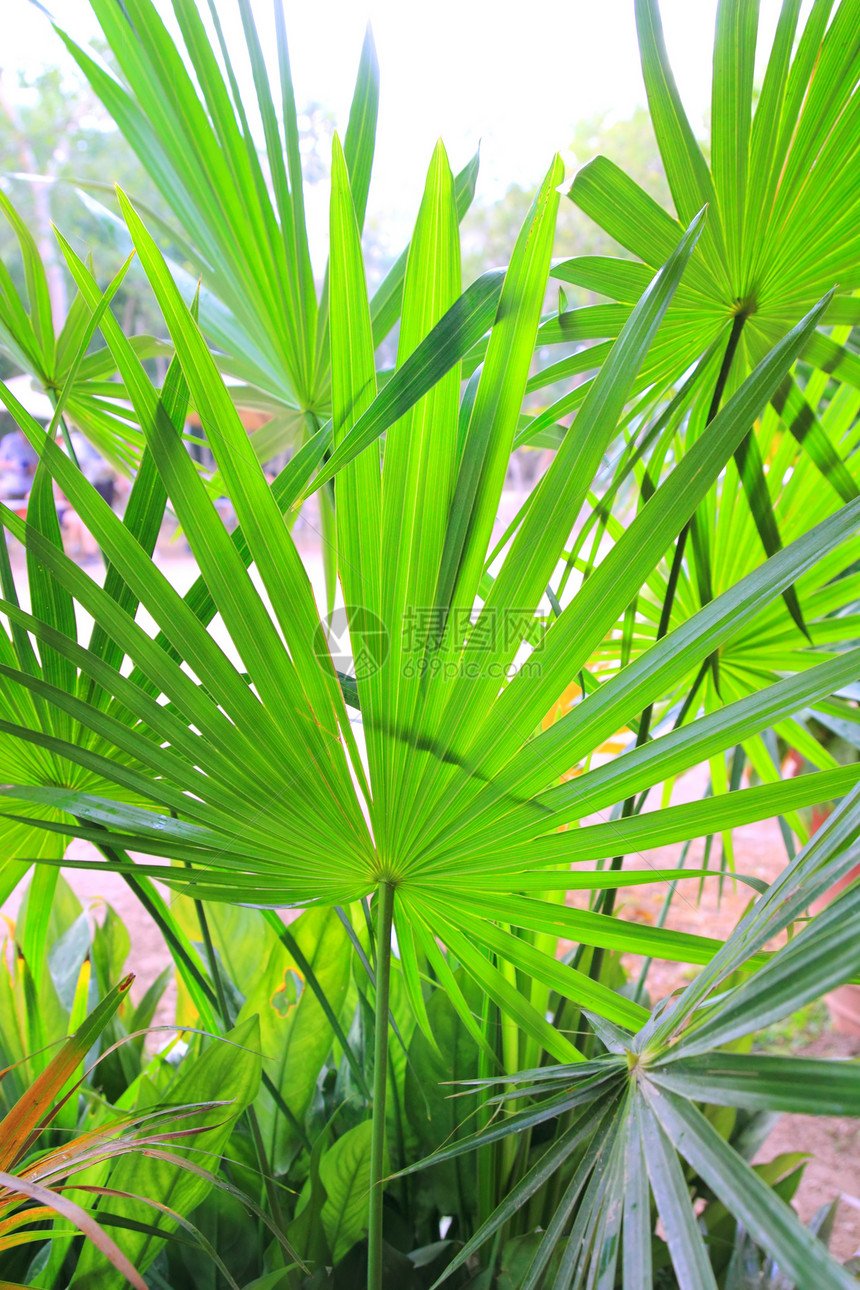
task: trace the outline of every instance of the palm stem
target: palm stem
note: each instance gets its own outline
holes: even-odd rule
[[[499,1173],[498,1163],[499,1157],[498,1142],[477,1147],[476,1155],[477,1201],[476,1227],[481,1227],[491,1216],[498,1202],[496,1183]],[[492,1052],[498,1054],[498,1007],[484,994],[482,1006],[481,1030]],[[494,1064],[485,1049],[481,1048],[478,1055],[478,1079],[492,1079],[497,1073],[498,1062]],[[492,1113],[488,1103],[490,1093],[483,1091],[478,1093],[479,1105],[476,1121],[476,1128],[484,1128],[491,1122]],[[457,1157],[458,1169],[461,1162]]]
[[[382,1290],[382,1255],[383,1186],[385,1143],[385,1112],[388,1065],[388,1042],[392,923],[393,919],[394,885],[384,881],[379,886],[377,896],[377,955],[374,1054],[374,1069],[368,1236],[368,1290]]]
[[[741,310],[734,316],[728,340],[716,381],[705,424],[709,425],[718,413],[725,388],[747,314]],[[676,546],[658,626],[656,640],[661,640],[668,632],[687,539],[694,523],[691,519],[680,532]],[[653,707],[653,702],[642,713],[636,744],[637,749],[649,739]],[[612,915],[618,889],[610,888],[604,891],[596,906],[599,912]],[[622,808],[621,818],[640,813],[646,794],[637,805],[634,797],[626,799]],[[603,958],[603,949],[595,951],[593,978],[598,980]],[[610,867],[614,870],[622,869],[624,856],[617,856],[612,859]],[[703,605],[712,598],[709,588],[702,596]],[[698,689],[699,677],[693,689]]]

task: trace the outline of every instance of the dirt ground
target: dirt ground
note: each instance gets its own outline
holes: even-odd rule
[[[807,1151],[810,1156],[794,1205],[806,1223],[822,1205],[829,1204],[837,1195],[841,1196],[831,1243],[832,1252],[843,1262],[860,1251],[860,1121],[848,1118],[784,1115],[776,1125],[757,1159],[768,1160],[784,1152]],[[841,1035],[830,1029],[813,1042],[794,1051],[799,1056],[856,1059],[860,1056],[860,1038]]]

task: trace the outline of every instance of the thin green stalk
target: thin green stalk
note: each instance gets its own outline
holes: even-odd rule
[[[641,1003],[644,992],[648,974],[653,963],[653,957],[648,957],[644,961],[638,978],[633,996],[634,1002]],[[659,928],[664,927],[675,892],[675,884],[670,882],[658,917],[655,925]],[[677,866],[678,871],[684,868],[691,843],[689,839],[683,846]]]
[[[706,424],[710,423],[718,412],[731,367],[738,345],[743,327],[749,315],[745,308],[734,314],[731,330],[715,386],[707,418]]]
[[[381,882],[378,887],[377,932],[377,960],[374,1049],[374,1070],[368,1235],[368,1290],[382,1290],[383,1243],[382,1238],[384,1159],[385,1153],[385,1112],[388,1072],[388,1039],[392,928],[395,885],[389,882]]]
[[[476,1227],[482,1226],[492,1214],[497,1202],[495,1183],[497,1152],[497,1143],[477,1147],[476,1156],[477,1194],[477,1208]],[[481,1030],[493,1051],[498,1052],[497,1008],[485,994],[482,1005]],[[478,1079],[490,1079],[497,1073],[485,1051],[481,1049],[478,1055]],[[482,1088],[477,1094],[482,1103],[476,1116],[477,1128],[484,1128],[490,1121],[491,1113],[486,1104],[489,1095]]]
[[[401,1105],[396,1076],[393,1068],[389,1062],[389,1083],[392,1102],[397,1143],[397,1155],[396,1168],[401,1171],[406,1167],[407,1161],[404,1128],[405,1107]],[[401,1174],[399,1184],[401,1212],[410,1213],[410,1189],[411,1175]]]
[[[744,309],[734,315],[729,337],[714,389],[705,424],[709,425],[718,413],[731,368],[748,314]],[[704,537],[701,526],[701,517],[695,512],[688,526],[691,531],[692,543],[696,557],[695,563],[700,601],[703,607],[713,599],[713,592],[710,566],[704,553]],[[719,693],[718,652],[714,652],[708,660],[713,672],[715,685]]]
[[[195,898],[194,905],[206,952],[210,975],[213,982],[223,1025],[229,1030],[234,1023],[226,996],[208,921],[201,901]]]

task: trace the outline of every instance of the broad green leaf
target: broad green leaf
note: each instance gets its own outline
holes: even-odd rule
[[[239,1017],[239,1022],[258,1014],[263,1067],[298,1124],[302,1124],[312,1098],[319,1072],[333,1043],[333,1035],[319,1001],[301,971],[281,945],[274,947],[264,971],[257,974]],[[291,928],[331,1006],[339,1016],[346,996],[349,975],[350,959],[339,919],[333,910],[307,910]],[[270,1094],[264,1087],[255,1103],[268,1159],[276,1172],[286,1171],[295,1150],[295,1134]]]
[[[368,1193],[370,1185],[370,1146],[371,1124],[366,1121],[344,1133],[322,1156],[319,1168],[320,1180],[326,1192],[326,1200],[321,1211],[321,1219],[335,1263],[339,1262],[366,1230]]]
[[[167,1089],[169,1101],[186,1103],[213,1100],[232,1104],[209,1113],[210,1128],[195,1141],[216,1160],[225,1147],[235,1119],[256,1096],[260,1083],[259,1029],[256,1019],[252,1018],[230,1032],[223,1041],[212,1041],[201,1055],[187,1059]],[[112,1165],[108,1185],[118,1191],[156,1198],[181,1214],[190,1212],[207,1194],[210,1184],[197,1174],[179,1168],[150,1153],[142,1158],[120,1158]],[[138,1269],[145,1271],[155,1258],[165,1239],[127,1230],[117,1230],[117,1243]],[[93,1247],[87,1246],[81,1255],[72,1284],[82,1287],[94,1276],[107,1276],[103,1258]],[[113,1212],[133,1218],[137,1215],[136,1201],[116,1198],[111,1205]],[[171,1219],[160,1217],[156,1225],[162,1229]]]

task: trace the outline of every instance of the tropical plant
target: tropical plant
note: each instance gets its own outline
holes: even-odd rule
[[[51,574],[52,586],[91,613],[115,647],[111,655],[79,646],[60,621],[2,604],[11,624],[75,669],[67,689],[22,669],[5,669],[13,683],[109,742],[121,756],[107,755],[21,723],[9,733],[90,769],[151,805],[132,805],[67,786],[15,784],[9,796],[65,813],[62,821],[41,820],[47,831],[90,838],[120,872],[158,878],[200,900],[345,905],[374,895],[376,940],[373,1102],[369,1146],[369,1286],[381,1285],[392,927],[396,927],[403,985],[420,1027],[433,1043],[421,977],[434,972],[491,1073],[499,1055],[488,1037],[492,1014],[475,1015],[451,966],[455,959],[511,1032],[504,1069],[538,1064],[542,1050],[561,1061],[582,1062],[583,1051],[545,1018],[551,991],[628,1032],[647,1024],[649,1013],[601,979],[552,956],[557,936],[588,946],[707,963],[719,943],[566,907],[544,893],[612,888],[635,875],[568,867],[571,860],[602,859],[832,797],[857,781],[854,765],[644,815],[562,831],[558,829],[658,783],[839,688],[857,673],[856,650],[798,672],[565,783],[558,778],[719,646],[818,560],[854,534],[860,503],[849,504],[751,573],[593,690],[558,722],[533,736],[557,695],[579,672],[673,539],[694,512],[813,331],[827,299],[787,334],[720,410],[583,585],[557,613],[541,609],[545,588],[655,334],[704,225],[699,216],[632,313],[494,576],[483,570],[535,341],[549,264],[560,167],[554,162],[514,249],[480,374],[460,403],[455,359],[469,341],[460,325],[460,349],[440,345],[466,309],[458,290],[455,186],[441,147],[434,156],[407,266],[398,371],[375,399],[372,334],[347,167],[335,143],[331,222],[332,456],[311,482],[315,453],[300,453],[270,490],[199,329],[139,216],[124,202],[130,232],[170,329],[176,354],[236,509],[242,530],[227,536],[169,415],[83,264],[64,248],[79,287],[99,319],[147,440],[147,450],[199,561],[203,580],[183,601],[134,535],[7,393],[4,398],[49,470],[90,528],[120,581],[112,595],[77,568],[45,533],[5,511],[3,521]],[[281,513],[333,477],[338,498],[339,562],[354,656],[366,663],[346,692],[359,705],[367,752],[362,759],[308,580]],[[241,671],[205,629],[217,610],[241,660]],[[140,601],[164,634],[155,641],[133,620]],[[183,870],[128,859],[129,850],[185,863]],[[272,610],[244,570],[253,559]],[[649,869],[634,880],[678,877]],[[130,677],[118,670],[124,654],[135,664]],[[416,617],[414,641],[402,629]],[[379,434],[387,429],[380,472]]]
[[[605,157],[596,157],[577,174],[569,196],[636,259],[573,259],[552,269],[555,277],[582,285],[618,303],[573,311],[559,322],[573,340],[615,336],[636,300],[696,211],[708,204],[709,222],[638,385],[658,397],[713,345],[722,356],[732,343],[727,389],[735,388],[783,331],[836,283],[836,292],[804,350],[805,363],[855,387],[859,370],[856,356],[822,330],[860,320],[860,306],[852,294],[858,287],[857,189],[850,179],[858,148],[856,82],[858,9],[854,0],[817,0],[798,34],[799,0],[784,0],[762,86],[753,112],[758,6],[739,0],[722,0],[717,10],[709,165],[684,112],[666,54],[657,0],[637,0],[635,8],[642,66],[653,124],[678,219],[668,215],[646,192]],[[814,425],[810,426],[798,392],[789,381],[777,397],[776,409],[827,475],[832,461],[818,458]],[[592,357],[602,362],[603,346]]]
[[[78,1139],[28,1162],[33,1147],[63,1104],[54,1102],[73,1076],[131,984],[131,976],[123,979],[56,1054],[24,1096],[11,1107],[0,1124],[3,1133],[0,1154],[0,1250],[19,1250],[35,1240],[45,1240],[44,1218],[54,1212],[71,1222],[99,1245],[111,1262],[138,1288],[144,1285],[129,1261],[89,1215],[63,1195],[65,1183],[71,1174],[86,1167],[91,1157],[97,1160],[101,1151],[114,1149],[114,1137],[122,1150],[121,1131],[129,1126],[125,1123],[95,1135],[95,1139]],[[49,1234],[56,1239],[69,1233],[55,1230]],[[75,1086],[67,1096],[75,1094]]]
[[[7,725],[18,726],[26,708],[26,722],[48,736],[59,735],[103,755],[108,750],[97,737],[49,710],[38,699],[5,687],[0,698],[0,765],[6,778],[84,783],[99,792],[112,793],[111,783],[56,759],[46,746],[25,749],[17,738],[9,736]],[[86,398],[77,397],[91,382],[80,374],[94,357],[104,369],[103,354],[86,354],[99,320],[100,310],[91,311],[79,295],[72,306],[76,326],[58,350],[68,351],[57,370],[53,417],[43,434],[53,441],[61,431],[70,462],[74,462],[74,450],[65,417],[69,406],[78,424],[88,424],[81,408],[89,408]],[[2,863],[0,867],[0,898],[5,899],[27,872],[32,857],[41,855],[63,856],[68,839],[35,834],[23,823],[5,815],[0,823]],[[152,463],[141,461],[128,500],[125,520],[145,549],[153,551],[165,505]],[[57,881],[57,873],[41,868],[36,874],[21,939],[22,951],[37,980],[44,971],[47,928]],[[73,670],[48,648],[37,654],[22,634],[13,628],[10,634],[0,631],[0,667],[17,666],[62,688],[74,688]],[[40,561],[27,558],[27,592],[31,607],[68,631],[75,632],[73,599],[62,594]],[[54,495],[54,481],[47,470],[40,467],[35,474],[27,504],[28,523],[61,550],[63,541]],[[175,362],[169,370],[163,392],[166,406],[181,428],[188,405],[187,387]],[[50,329],[50,311],[39,313],[40,282],[44,288],[44,271],[31,244],[32,265],[31,310],[29,315],[19,301],[22,318],[19,335],[40,316],[44,327]],[[17,605],[18,593],[6,541],[0,545],[0,583],[5,598]],[[108,659],[116,655],[115,646],[101,627],[95,626],[89,640],[92,650]],[[105,586],[109,594],[132,606],[117,574],[108,571]],[[164,904],[150,883],[137,893],[156,910]],[[129,261],[114,278],[104,298],[105,308],[122,280]],[[21,229],[22,245],[27,249],[26,230]]]
[[[541,345],[576,345],[576,352],[532,376],[532,390],[598,370],[640,294],[691,216],[707,202],[708,224],[635,385],[615,459],[601,480],[603,499],[579,528],[553,591],[559,599],[570,577],[623,531],[623,517],[645,503],[666,471],[699,437],[726,393],[737,387],[782,329],[796,322],[828,285],[835,294],[794,367],[776,389],[764,416],[739,447],[726,471],[595,653],[592,667],[617,669],[798,534],[858,495],[856,435],[860,374],[851,327],[858,321],[855,189],[843,176],[856,154],[857,9],[852,3],[814,5],[798,37],[799,3],[784,3],[755,112],[753,83],[758,6],[727,0],[717,6],[710,165],[683,112],[666,55],[657,0],[641,0],[635,7],[643,70],[655,132],[678,217],[673,220],[641,185],[606,157],[598,156],[578,172],[568,195],[636,260],[587,255],[554,264],[552,276],[614,301],[565,311],[542,323]],[[826,560],[717,652],[696,663],[649,714],[646,726],[680,710],[712,712],[777,677],[851,646],[856,630],[856,550],[847,545],[833,562]],[[745,767],[767,782],[779,778],[778,740],[822,768],[837,763],[808,730],[808,715],[802,713],[744,741],[732,772],[721,755],[710,759],[712,792],[724,793]],[[531,438],[557,433],[558,419],[582,405],[593,376],[562,394],[529,421]],[[831,719],[850,721],[851,703],[828,699]],[[732,834],[723,834],[723,858],[732,864]],[[805,824],[795,815],[790,827],[805,839]]]
[[[129,89],[75,54],[158,180],[183,230],[163,233],[205,277],[198,322],[186,278],[168,263],[149,229],[162,227],[121,194],[123,217],[176,349],[171,374],[158,390],[86,264],[60,239],[87,318],[47,434],[2,386],[0,395],[41,459],[27,521],[3,508],[2,524],[27,547],[32,597],[23,609],[8,566],[2,583],[7,822],[19,830],[10,884],[32,858],[46,891],[71,835],[93,842],[103,859],[62,861],[121,872],[159,923],[182,981],[182,1003],[207,1031],[260,1021],[269,1045],[238,1168],[254,1161],[272,1220],[285,1208],[290,1240],[319,1283],[367,1280],[368,1290],[440,1281],[454,1247],[427,1249],[446,1214],[461,1244],[447,1284],[541,1283],[613,1285],[619,1236],[629,1247],[624,1284],[710,1285],[725,1273],[724,1240],[743,1253],[747,1237],[807,1284],[845,1286],[845,1276],[784,1205],[785,1174],[757,1175],[693,1103],[750,1105],[739,1083],[761,1078],[769,1105],[798,1105],[778,1089],[798,1072],[720,1048],[859,970],[850,891],[772,958],[763,947],[856,862],[857,793],[753,909],[728,944],[613,917],[619,886],[722,878],[721,868],[622,869],[627,856],[843,797],[860,780],[860,766],[832,766],[793,720],[803,709],[850,714],[860,654],[853,646],[857,518],[853,397],[799,376],[798,359],[852,365],[821,330],[834,317],[828,265],[770,304],[705,307],[682,352],[678,331],[722,241],[727,203],[684,207],[684,227],[638,203],[664,239],[648,270],[597,264],[590,282],[640,281],[629,303],[542,320],[562,170],[554,161],[528,213],[506,272],[487,274],[462,293],[458,221],[473,174],[455,182],[441,144],[434,153],[412,242],[371,305],[359,245],[372,149],[376,75],[368,43],[344,148],[334,139],[329,264],[320,301],[311,284],[286,37],[276,18],[286,150],[248,3],[241,6],[271,171],[272,197],[222,41],[222,73],[191,0],[174,4],[201,95],[148,0],[94,2]],[[125,516],[115,516],[54,440],[96,327],[141,429],[140,465]],[[306,440],[270,488],[220,372],[236,375]],[[338,568],[345,605],[322,618],[288,524],[312,492],[323,496],[329,573]],[[440,1184],[426,1160],[419,1175],[384,1181],[466,1128],[437,1085],[449,1059],[470,1085],[478,1151],[467,1165],[459,1145]],[[556,457],[507,534],[492,544],[509,454],[522,441],[552,444]],[[653,1011],[623,983],[622,952],[703,966],[696,983]],[[817,117],[797,84],[822,32],[819,2],[782,90],[788,164],[777,194],[797,169],[791,103],[808,133],[845,102],[844,85]],[[240,526],[228,535],[181,438],[186,399],[197,411]],[[104,586],[65,556],[49,497],[53,480],[81,516],[107,559]],[[173,506],[201,571],[182,597],[151,557],[166,504]],[[802,742],[819,770],[786,781],[769,770],[756,739],[770,729]],[[714,795],[642,814],[646,793],[709,761]],[[766,558],[730,559],[743,486]],[[592,336],[607,344],[532,373],[535,346]],[[780,403],[818,409],[798,449],[773,434]],[[743,6],[721,5],[717,45],[748,66],[748,41],[733,36]],[[304,1283],[275,1249],[254,1267],[267,1285]],[[539,415],[522,415],[524,395],[567,380],[565,398]],[[745,746],[765,783],[743,790],[724,756]],[[396,367],[377,374],[375,348],[400,314]],[[844,0],[823,43],[835,65],[853,7]],[[825,1075],[847,1109],[857,1105],[853,1075]],[[691,1200],[705,1200],[714,1248],[702,1245]],[[621,731],[633,732],[625,753],[599,765],[598,753]],[[642,1],[643,51],[652,67],[654,11]],[[668,1249],[659,1244],[642,1164],[642,1150]],[[749,639],[771,637],[763,666],[750,659]],[[638,484],[634,515],[608,513]],[[804,628],[817,648],[796,647],[784,633]],[[88,640],[78,637],[78,608],[97,624]],[[776,44],[792,43],[791,3]],[[311,905],[289,925],[274,910]],[[167,906],[155,879],[186,898]],[[831,481],[820,504],[810,470]]]
[[[24,265],[26,296],[20,295],[8,267],[0,261],[0,347],[16,366],[32,377],[48,396],[56,409],[60,392],[64,391],[64,408],[52,426],[53,433],[61,427],[67,447],[74,454],[67,423],[69,418],[118,469],[127,474],[138,465],[141,443],[141,434],[121,404],[122,390],[106,379],[115,371],[105,352],[86,354],[93,334],[92,313],[77,293],[59,329],[55,326],[48,276],[33,235],[6,194],[0,190],[0,209],[16,234]],[[135,342],[139,354],[144,358],[156,350],[153,341],[144,338]],[[107,292],[112,297],[125,276],[127,262]]]
[[[4,1285],[18,1290],[18,1283],[5,1279],[29,1267],[27,1285],[52,1285],[65,1265],[82,1277],[95,1257],[104,1259],[126,1282],[145,1290],[142,1273],[170,1232],[158,1224],[180,1224],[192,1246],[233,1281],[216,1252],[184,1214],[214,1186],[229,1186],[187,1153],[185,1141],[196,1138],[217,1154],[229,1133],[230,1122],[239,1109],[230,1098],[197,1103],[145,1104],[134,1110],[98,1116],[86,1132],[70,1137],[62,1134],[56,1146],[44,1145],[67,1117],[93,1067],[82,1075],[84,1063],[128,992],[134,977],[129,974],[106,994],[6,1113],[0,1124],[0,1264]],[[203,1058],[185,1077],[185,1088],[219,1085],[228,1095],[236,1085],[223,1060],[217,1074]],[[131,1250],[121,1249],[104,1229],[109,1225],[124,1225],[135,1231]],[[236,1037],[243,1042],[254,1038],[252,1025]],[[89,1238],[82,1250],[77,1249],[77,1231]],[[154,1221],[140,1221],[147,1209],[156,1211]],[[244,1091],[246,1100],[253,1095],[253,1077]],[[33,1245],[41,1247],[41,1256],[33,1263]],[[91,1212],[94,1197],[99,1209]]]
[[[0,1088],[0,1112],[6,1114],[40,1076],[56,1045],[78,1029],[90,1008],[108,995],[114,982],[124,977],[131,937],[115,910],[106,903],[100,921],[86,912],[64,878],[59,875],[46,911],[38,903],[43,897],[37,874],[32,882],[24,885],[15,922],[7,918],[8,935],[0,944],[0,1010],[4,1020],[0,1036],[0,1065],[6,1072]],[[143,1044],[172,973],[168,967],[152,983],[134,1005],[125,991],[90,1049],[89,1060],[100,1059],[83,1086],[88,1094],[96,1083],[109,1102],[116,1103],[140,1075],[147,1060]],[[35,917],[43,928],[44,946],[42,963],[31,966],[28,953],[33,937],[26,924]],[[65,1107],[53,1124],[68,1132],[77,1122],[74,1105]]]
[[[692,663],[686,674],[654,705],[650,720],[658,727],[681,712],[715,712],[725,703],[756,692],[765,677],[775,682],[789,669],[800,670],[850,648],[857,635],[857,561],[860,549],[855,539],[817,563],[794,585],[792,605],[802,607],[803,633],[784,601],[774,601],[708,659]],[[762,553],[753,516],[745,501],[736,463],[732,461],[699,512],[711,535],[705,563],[694,531],[663,559],[592,656],[591,667],[601,673],[618,669],[695,613],[698,607],[761,564]],[[671,461],[687,449],[701,431],[701,423],[675,406],[661,436],[653,436],[647,453],[643,437],[632,435],[609,475],[600,510],[596,507],[576,535],[555,589],[559,597],[578,564],[588,560],[588,547],[604,549],[624,532],[624,510],[641,505],[662,473],[665,453]],[[745,765],[758,780],[775,783],[782,773],[782,762],[788,750],[819,769],[834,768],[839,764],[821,728],[857,739],[851,732],[857,719],[851,684],[818,706],[801,711],[739,744],[730,767],[722,753],[709,760],[712,792],[726,793],[733,778],[739,784]],[[749,436],[765,466],[766,492],[763,509],[770,509],[784,541],[793,540],[839,509],[840,493],[822,483],[820,472],[795,438],[781,430],[777,413],[771,405]],[[840,468],[842,498],[849,499],[855,494],[858,460],[855,451],[860,392],[844,386],[830,397],[825,374],[811,374],[805,389],[806,404]],[[808,824],[795,813],[783,825],[790,859],[794,851],[787,828],[806,841]],[[723,859],[730,867],[733,853],[731,833],[723,834]]]

